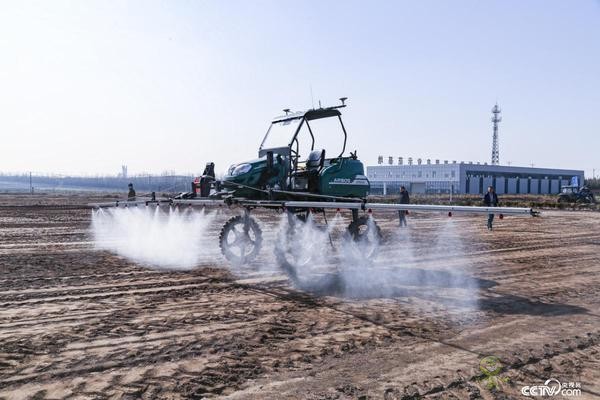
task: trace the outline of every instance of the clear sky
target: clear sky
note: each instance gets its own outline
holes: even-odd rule
[[[504,111],[500,129],[500,161],[504,164],[582,169],[600,176],[600,2],[591,0],[559,1],[273,1],[0,1],[0,171],[28,171],[95,174],[119,172],[120,164],[128,164],[130,172],[201,172],[206,161],[214,161],[221,172],[232,163],[254,158],[270,119],[288,107],[294,110],[312,107],[311,86],[315,103],[332,104],[341,96],[350,97],[344,113],[350,146],[368,166],[377,162],[377,155],[489,162],[491,155],[491,108],[497,100]]]

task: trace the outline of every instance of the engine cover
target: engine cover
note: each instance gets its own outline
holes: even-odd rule
[[[368,195],[370,188],[370,184],[368,179],[364,174],[364,167],[361,161],[350,158],[342,158],[332,160],[330,165],[326,166],[320,173],[319,186],[319,193],[325,195],[345,197],[355,197],[362,198]]]

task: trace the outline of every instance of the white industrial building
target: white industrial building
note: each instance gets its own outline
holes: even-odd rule
[[[398,164],[393,164],[393,158],[389,157],[388,164],[383,164],[383,157],[379,157],[379,165],[367,166],[367,175],[371,185],[371,194],[394,194],[399,192],[400,186],[404,186],[412,193],[431,193],[482,194],[486,191],[488,186],[493,186],[499,194],[558,194],[562,185],[570,185],[575,180],[582,185],[584,178],[584,170],[573,170],[495,165],[468,162],[425,160],[418,159],[415,164],[410,157],[405,165],[403,158],[398,158]]]

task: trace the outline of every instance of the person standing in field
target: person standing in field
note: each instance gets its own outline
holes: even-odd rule
[[[494,190],[493,186],[489,186],[487,192],[484,197],[483,201],[486,207],[498,207],[499,201],[498,202],[498,197]],[[487,226],[488,230],[493,230],[493,225],[494,215],[495,214],[492,213],[488,214]]]
[[[399,203],[402,204],[409,204],[410,201],[409,194],[405,187],[401,185],[400,190],[400,194]],[[406,214],[409,212],[406,210],[399,210],[399,223],[400,227],[404,226],[407,227]]]
[[[130,183],[128,185],[129,190],[128,193],[128,201],[135,201],[136,199],[136,193],[133,187],[133,185],[134,184]]]

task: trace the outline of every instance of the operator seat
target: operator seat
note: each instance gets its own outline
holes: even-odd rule
[[[318,149],[310,152],[308,157],[306,161],[306,170],[308,177],[308,188],[309,192],[314,193],[318,193],[319,181],[319,175],[324,166],[325,158],[325,149]]]
[[[310,152],[308,157],[306,161],[306,166],[307,170],[319,170],[323,167],[325,159],[325,149],[317,149],[319,150],[314,150]]]

